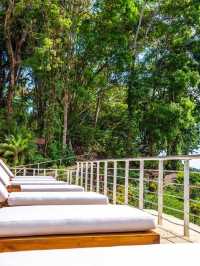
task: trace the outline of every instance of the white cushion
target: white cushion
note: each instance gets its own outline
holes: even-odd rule
[[[30,193],[24,192],[14,192],[9,194],[8,201],[8,205],[11,206],[21,206],[42,205],[77,205],[98,204],[107,204],[109,199],[105,196],[94,192],[46,192],[28,192]]]
[[[4,161],[0,159],[0,164],[4,169],[11,179],[12,177],[13,179],[14,175],[9,168],[4,162]]]
[[[21,179],[19,180],[24,179],[28,180],[27,179],[29,180],[30,179],[37,179],[35,180],[40,179],[38,180],[42,179],[55,180],[56,178],[52,176],[40,176],[34,175],[36,176],[15,176],[13,179],[13,180],[18,179],[16,180]]]
[[[14,185],[53,185],[62,184],[66,184],[65,182],[61,181],[45,180],[46,181],[34,180],[36,181],[24,180],[26,181],[14,180],[16,181],[11,181],[11,184]]]
[[[0,182],[0,202],[5,202],[8,198],[8,192],[4,184],[1,183],[1,180]]]
[[[39,192],[37,191],[50,192],[52,191],[57,192],[61,191],[70,192],[70,191],[83,192],[84,190],[84,188],[80,186],[75,185],[59,184],[57,185],[21,185],[21,191],[24,192]]]
[[[41,182],[46,181],[54,181],[54,182],[58,180],[47,178],[15,178],[11,180],[14,181],[18,182],[31,181],[43,181]]]
[[[67,249],[59,250],[46,250],[18,252],[2,253],[0,255],[1,266],[45,266],[43,265],[53,266],[57,265],[62,266],[70,265],[71,266],[114,266],[131,265],[148,266],[146,265],[155,266],[160,266],[181,265],[179,266],[197,265],[200,260],[200,244],[181,244],[171,245],[162,244],[160,245],[130,246],[112,247],[90,248]]]
[[[150,215],[137,209],[128,206],[116,205],[65,205],[56,206],[40,206],[8,207],[0,209],[0,237],[19,236],[45,235],[60,234],[70,234],[93,233],[119,232],[142,231],[150,230],[155,228],[155,219]]]
[[[0,181],[6,186],[10,185],[10,178],[6,171],[0,166]]]

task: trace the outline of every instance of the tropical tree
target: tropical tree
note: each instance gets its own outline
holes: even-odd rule
[[[0,155],[12,162],[14,165],[23,164],[26,156],[27,155],[31,152],[30,149],[31,135],[28,135],[24,136],[20,134],[15,135],[17,136],[10,135],[10,136],[6,138],[6,142],[0,144]]]

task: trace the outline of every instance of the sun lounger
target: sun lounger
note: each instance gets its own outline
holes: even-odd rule
[[[57,184],[55,185],[20,185],[20,191],[23,192],[63,192],[61,191],[66,192],[83,192],[84,190],[84,188],[80,186],[76,185],[61,184]]]
[[[197,265],[200,260],[200,244],[178,244],[174,245],[170,244],[162,244],[160,245],[136,246],[89,248],[79,249],[50,250],[52,251],[44,250],[23,252],[3,253],[0,254],[0,260],[3,266],[42,266],[46,265],[50,266],[54,266],[59,262],[60,266],[70,265],[71,266],[109,266],[136,265],[145,266],[150,265],[157,266],[182,265],[180,266]]]
[[[13,180],[15,181],[10,180],[6,173],[4,171],[0,170],[0,181],[7,187],[10,192],[15,191],[21,191],[21,185],[39,185],[40,187],[41,188],[42,185],[62,185],[67,184],[67,183],[63,181],[49,180]],[[40,191],[42,190],[40,188]]]
[[[68,185],[66,182],[53,180],[45,180],[41,179],[37,180],[32,180],[32,178],[28,179],[28,178],[24,180],[25,179],[21,178],[15,179],[11,181],[9,177],[5,171],[1,169],[0,170],[0,180],[7,188],[9,192],[18,192],[22,191],[31,192],[42,191],[47,192],[70,191],[84,191],[83,187],[78,186]]]
[[[11,179],[10,180],[11,184],[19,184],[19,185],[27,182],[30,183],[37,183],[35,184],[39,183],[43,184],[45,182],[52,183],[54,184],[58,182],[54,177],[50,176],[19,176],[21,177],[17,176],[15,178]],[[0,175],[2,171],[0,168]]]
[[[30,178],[25,178],[21,179],[23,178],[18,179],[14,178],[16,179],[12,179],[11,182],[15,183],[13,182],[22,183],[27,181],[30,182],[54,182],[58,181],[54,179],[48,179],[42,178],[44,179],[40,178],[38,179],[32,178],[28,179]]]
[[[21,177],[24,178],[24,177],[29,178],[45,178],[43,177],[50,179],[55,179],[55,177],[51,176],[42,176],[38,175],[32,176],[15,176],[9,168],[4,162],[4,161],[0,159],[0,166],[6,173],[8,175],[10,179],[21,178]]]
[[[27,180],[32,180],[30,181],[36,180],[40,180],[38,181],[44,180],[42,181],[46,180],[50,180],[55,181],[56,179],[55,177],[49,176],[16,176],[16,177],[12,179],[12,181],[19,180],[19,181],[22,180],[22,181]]]
[[[11,185],[54,185],[61,184],[65,184],[67,183],[63,181],[51,180],[40,180],[42,181],[38,180],[13,180],[15,181],[11,181]]]
[[[32,192],[28,193],[24,192],[14,192],[9,194],[7,201],[8,206],[23,206],[44,205],[77,205],[98,204],[108,204],[108,198],[105,196],[101,194],[93,192],[67,192],[69,193],[63,192]]]
[[[96,204],[107,204],[108,200],[107,196],[99,194],[100,193],[90,192],[44,192],[28,192],[30,193],[24,192],[15,192],[9,193],[6,189],[2,183],[0,183],[0,203],[1,201],[4,206],[21,206],[44,205],[71,205],[75,204],[79,205]]]
[[[47,184],[46,186],[46,183],[41,185],[37,184],[31,185],[9,185],[6,189],[10,192],[84,192],[84,188],[80,186],[76,185],[69,185],[66,183],[59,183],[59,182],[55,184]]]
[[[0,168],[0,179],[6,186],[11,185],[29,184],[33,185],[34,184],[51,184],[66,183],[64,182],[55,180],[55,179],[50,178],[46,177],[48,178],[43,177],[43,179],[37,179],[36,177],[32,178],[17,178],[11,179],[10,177],[5,170],[1,167]]]
[[[0,209],[0,251],[32,250],[37,249],[49,249],[87,247],[104,246],[128,245],[143,244],[150,244],[159,243],[159,235],[151,230],[155,228],[155,220],[152,216],[132,207],[117,205],[77,205],[59,206],[42,206],[6,207]]]

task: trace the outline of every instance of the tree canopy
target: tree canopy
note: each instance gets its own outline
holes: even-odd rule
[[[149,156],[157,155],[164,152],[168,155],[179,154],[186,154],[199,147],[200,107],[200,16],[199,1],[195,0],[94,0],[1,0],[0,7],[0,135],[1,148],[0,153],[16,163],[22,163],[39,160],[44,157],[54,159],[73,154],[90,154],[95,157],[115,157],[144,155]],[[23,156],[28,146],[32,151]]]

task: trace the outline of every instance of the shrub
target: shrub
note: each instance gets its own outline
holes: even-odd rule
[[[190,172],[190,184],[197,184],[199,183],[200,185],[200,171],[199,173],[197,172]],[[180,184],[183,184],[184,178],[184,174],[183,172],[179,172],[177,175],[176,182]]]
[[[196,203],[195,204],[194,202],[190,204],[190,209],[191,213],[195,214],[196,215],[200,215],[200,202]]]
[[[148,186],[148,190],[151,192],[156,192],[158,188],[158,187],[157,183],[156,183],[152,181],[150,181]]]

